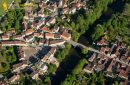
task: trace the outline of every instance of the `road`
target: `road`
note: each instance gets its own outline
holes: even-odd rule
[[[88,47],[80,43],[76,42],[72,40],[70,40],[66,41],[75,47],[79,47],[86,48],[90,51],[103,55],[107,57],[108,58],[113,58],[111,56],[104,54],[106,53],[100,52],[100,51],[90,47]],[[124,64],[130,66],[129,64],[122,61],[117,58],[114,58],[112,59],[122,64]]]

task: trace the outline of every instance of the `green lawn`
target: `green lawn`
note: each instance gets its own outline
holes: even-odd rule
[[[3,73],[9,70],[10,70],[10,65],[16,61],[17,60],[16,55],[14,51],[15,51],[15,48],[13,47],[2,47],[2,51],[0,53],[0,73]]]
[[[10,69],[10,65],[6,60],[2,59],[0,61],[0,73],[2,73],[8,71]]]
[[[13,0],[0,0],[1,5],[0,6],[0,16],[4,14],[4,12],[2,8],[2,1],[5,1],[7,3],[8,7],[9,5]]]

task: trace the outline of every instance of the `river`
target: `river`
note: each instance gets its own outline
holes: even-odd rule
[[[62,81],[66,78],[68,74],[70,74],[72,70],[75,66],[77,64],[78,64],[79,59],[81,59],[79,52],[80,50],[76,48],[72,47],[70,50],[70,51],[68,55],[67,57],[66,55],[66,59],[60,64],[60,66],[56,72],[56,76],[55,74],[52,78],[52,85],[60,85]],[[78,42],[83,44],[87,46],[90,46],[92,43],[91,36],[90,36],[92,33],[97,24],[102,24],[102,23],[107,21],[107,20],[111,18],[111,15],[117,12],[121,12],[122,8],[123,10],[124,2],[123,4],[122,0],[116,0],[115,2],[108,6],[108,8],[106,12],[101,15],[99,19],[97,19],[90,27],[89,25],[89,30],[87,30],[83,35],[82,34],[78,40]]]

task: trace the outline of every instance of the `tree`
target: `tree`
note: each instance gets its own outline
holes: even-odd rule
[[[18,35],[21,31],[20,27],[20,23],[18,19],[15,24],[15,28],[17,32]]]
[[[56,68],[57,68],[55,64],[48,64],[48,70],[49,74],[54,74],[56,70]]]
[[[79,74],[82,70],[83,66],[85,65],[86,61],[87,60],[83,59],[79,61],[78,65],[75,65],[77,66],[73,69],[72,74]]]
[[[82,51],[83,54],[87,54],[88,52],[88,48],[83,48]]]
[[[95,41],[99,39],[104,33],[104,27],[103,29],[102,25],[97,25],[97,27],[95,29],[94,34],[93,32],[92,37],[93,41]]]

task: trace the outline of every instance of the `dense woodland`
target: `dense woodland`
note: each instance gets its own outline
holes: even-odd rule
[[[10,10],[9,10],[5,17],[2,18],[0,22],[0,30],[4,33],[6,33],[8,31],[15,30],[17,34],[20,34],[21,33],[23,28],[22,25],[22,21],[24,14],[24,10],[22,9],[12,9]]]
[[[103,23],[104,24],[98,24],[95,29],[92,35],[92,40],[94,41],[98,40],[101,36],[105,35],[107,36],[107,40],[110,41],[114,41],[119,38],[119,39],[124,40],[122,41],[128,45],[130,45],[129,40],[130,42],[130,23],[129,25],[130,21],[130,2],[127,2],[125,5],[123,10],[122,13],[117,13],[112,15],[112,16],[108,21]]]

